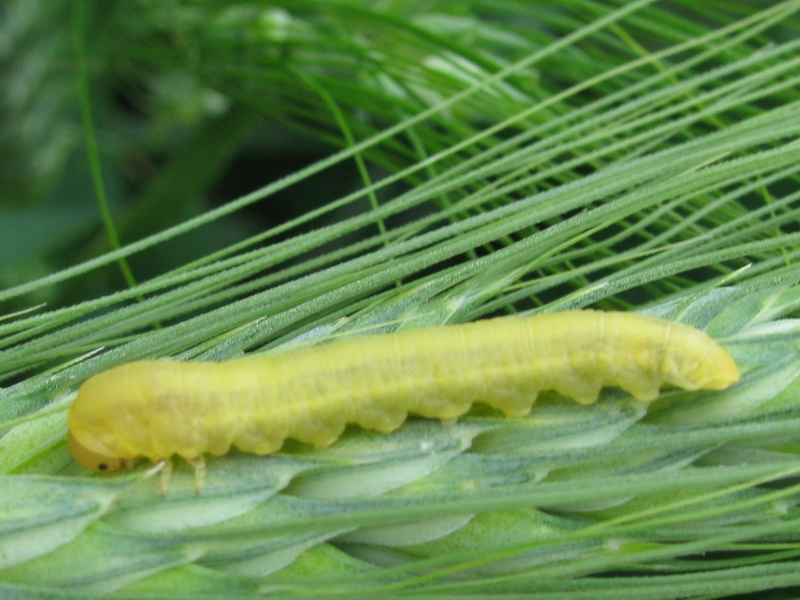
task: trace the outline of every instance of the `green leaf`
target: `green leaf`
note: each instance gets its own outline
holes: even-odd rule
[[[10,84],[0,109],[12,127],[1,135],[0,190],[15,190],[0,233],[14,246],[0,257],[0,591],[7,598],[336,596],[534,596],[546,598],[632,598],[717,597],[800,585],[798,495],[800,331],[796,317],[800,300],[800,147],[798,1],[729,3],[573,1],[551,4],[463,2],[248,1],[81,3],[71,25],[62,6],[13,0],[0,27],[15,48],[36,48],[0,65]],[[334,446],[318,451],[294,442],[267,458],[234,453],[209,459],[205,488],[196,494],[192,468],[179,464],[166,498],[159,495],[158,466],[140,465],[131,473],[92,477],[73,462],[66,445],[67,410],[81,381],[113,365],[150,357],[217,360],[300,347],[348,336],[472,320],[495,314],[544,312],[585,306],[656,314],[704,329],[730,351],[742,370],[742,381],[722,393],[667,390],[649,406],[609,388],[595,405],[581,406],[551,393],[521,420],[477,409],[452,426],[414,418],[389,436],[350,428]],[[108,220],[101,231],[83,152],[88,152],[123,243],[118,249]],[[79,127],[73,68],[77,70],[94,127]],[[66,61],[69,33],[82,42],[86,60]],[[138,283],[125,284],[118,268],[124,258]]]

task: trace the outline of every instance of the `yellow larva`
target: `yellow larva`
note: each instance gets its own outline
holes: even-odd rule
[[[603,384],[618,386],[644,402],[655,399],[663,382],[686,389],[723,389],[740,379],[739,370],[730,355],[702,331],[668,320],[636,314],[584,310],[562,312],[530,317],[503,317],[462,325],[434,327],[343,340],[273,356],[238,359],[220,363],[161,361],[131,362],[91,377],[81,387],[69,413],[69,443],[76,460],[88,469],[113,470],[142,458],[157,462],[179,454],[197,467],[197,486],[202,485],[202,455],[223,455],[233,448],[261,455],[277,452],[288,437],[322,448],[334,443],[348,423],[388,433],[401,425],[409,413],[449,421],[466,413],[474,402],[482,402],[512,417],[526,416],[540,391],[553,390],[582,404],[595,402]]]

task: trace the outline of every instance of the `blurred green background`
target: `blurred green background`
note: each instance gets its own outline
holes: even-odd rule
[[[800,246],[800,1],[508,0],[174,0],[7,0],[0,5],[0,534],[0,597],[259,597],[267,595],[530,595],[546,598],[707,598],[759,592],[788,598],[800,586],[798,458],[800,347],[797,319]],[[517,313],[589,307],[654,313],[702,328],[732,352],[744,374],[741,383],[720,394],[668,390],[649,407],[611,389],[592,407],[544,396],[529,417],[510,420],[480,409],[452,426],[415,418],[388,437],[350,427],[338,444],[319,452],[295,443],[270,458],[235,453],[210,459],[207,487],[196,496],[190,467],[178,465],[169,497],[160,497],[147,465],[113,478],[93,477],[74,464],[66,445],[66,414],[79,382],[110,366],[141,358],[225,359],[350,336]]]

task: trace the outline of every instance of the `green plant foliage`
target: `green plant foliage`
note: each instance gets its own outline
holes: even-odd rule
[[[0,115],[12,125],[0,134],[0,171],[0,597],[157,598],[428,595],[485,597],[524,594],[545,598],[712,598],[800,586],[800,459],[800,328],[796,317],[800,298],[800,144],[800,1],[728,3],[640,0],[362,2],[347,0],[74,2],[11,0],[0,11],[10,59],[0,59],[8,87],[0,99]],[[110,366],[141,358],[225,359],[380,331],[590,305],[658,314],[705,329],[731,352],[743,372],[742,382],[721,393],[670,390],[648,407],[612,389],[586,408],[552,395],[541,399],[528,418],[509,420],[485,408],[451,426],[416,418],[388,437],[353,428],[323,452],[293,443],[271,457],[232,454],[210,459],[206,487],[196,495],[191,467],[178,464],[167,497],[158,495],[158,464],[107,477],[92,477],[73,463],[66,445],[66,412],[80,381]]]

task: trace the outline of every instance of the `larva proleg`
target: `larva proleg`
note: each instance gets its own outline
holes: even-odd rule
[[[155,462],[178,455],[200,466],[203,454],[224,455],[233,447],[245,452],[267,454],[278,451],[288,437],[322,448],[334,442],[349,423],[387,433],[400,426],[410,413],[449,422],[464,414],[477,401],[515,417],[527,415],[540,391],[553,390],[584,404],[595,402],[603,385],[617,386],[643,401],[655,400],[663,383],[683,388],[722,390],[740,379],[739,370],[729,354],[702,331],[675,322],[637,314],[581,310],[526,317],[504,317],[460,325],[435,327],[348,339],[265,357],[243,358],[220,363],[182,362],[163,360],[132,362],[95,375],[81,386],[69,414],[69,443],[76,461],[92,470],[113,470],[145,458]]]

